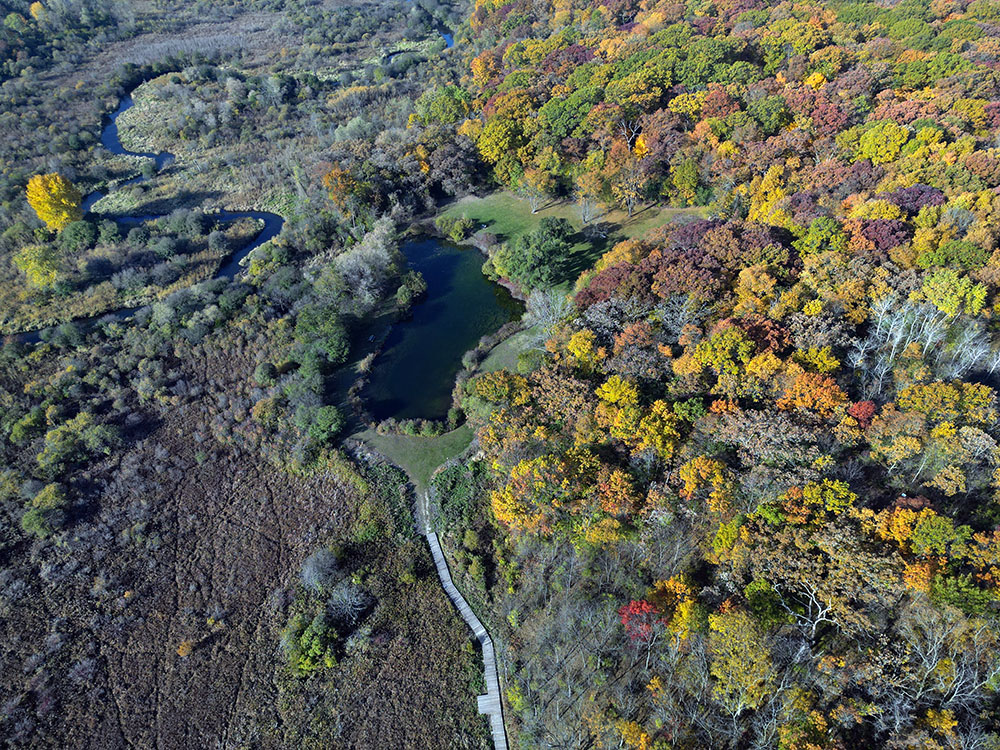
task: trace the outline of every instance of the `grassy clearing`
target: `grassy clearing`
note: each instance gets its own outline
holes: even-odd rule
[[[519,354],[527,349],[531,340],[538,336],[539,328],[534,326],[509,337],[497,344],[483,361],[478,368],[480,372],[491,372],[502,369],[516,371]]]
[[[472,441],[473,433],[471,428],[467,423],[452,431],[434,438],[399,435],[381,435],[370,429],[357,433],[351,437],[364,441],[380,452],[393,463],[403,469],[414,484],[418,493],[422,493],[428,487],[431,475],[440,465],[462,453]]]
[[[569,221],[578,232],[566,268],[566,276],[557,289],[568,291],[579,274],[590,268],[602,254],[623,239],[641,236],[647,232],[681,217],[705,217],[705,208],[677,208],[652,205],[642,208],[629,217],[626,212],[616,209],[607,211],[594,219],[593,223],[607,224],[608,236],[600,242],[587,242],[579,232],[583,227],[576,204],[566,200],[550,202],[533,214],[526,201],[509,192],[497,192],[485,197],[466,197],[449,206],[442,214],[451,218],[467,216],[498,236],[499,241],[510,241],[523,234],[531,231],[546,217],[563,218]]]

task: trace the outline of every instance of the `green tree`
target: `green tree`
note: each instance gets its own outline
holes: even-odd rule
[[[324,443],[333,439],[343,428],[344,420],[339,410],[335,406],[328,405],[318,408],[308,429],[309,436],[315,441]]]
[[[826,251],[845,252],[847,248],[847,239],[839,223],[834,219],[827,217],[818,217],[811,222],[805,234],[793,243],[795,247],[802,256],[818,254]]]
[[[900,151],[909,138],[909,132],[907,128],[889,120],[884,120],[867,130],[860,138],[858,143],[857,158],[862,159],[869,159],[875,164],[881,164],[891,162],[899,155]]]
[[[97,227],[90,222],[81,220],[72,222],[64,228],[59,237],[61,247],[70,252],[78,252],[92,248],[97,241],[98,233]]]
[[[56,475],[64,471],[67,465],[80,461],[90,455],[101,453],[108,454],[118,441],[118,435],[114,428],[95,422],[93,416],[87,412],[82,413],[46,433],[44,447],[37,459],[40,470],[49,475]]]
[[[691,158],[683,160],[670,168],[671,180],[675,194],[679,203],[683,206],[696,204],[698,198],[697,191],[699,180],[697,162]]]
[[[452,124],[465,118],[470,111],[471,95],[459,86],[448,85],[426,90],[415,103],[416,114],[425,125],[434,122],[446,124]]]
[[[43,538],[49,536],[63,524],[65,516],[65,511],[68,501],[62,486],[56,483],[50,483],[40,490],[28,504],[21,520],[22,529],[26,532]]]
[[[545,217],[533,232],[523,235],[507,245],[495,254],[494,266],[498,273],[530,289],[553,285],[560,274],[572,246],[569,238],[573,232],[572,226],[565,219]]]
[[[51,245],[28,245],[17,252],[13,258],[14,265],[25,274],[30,285],[39,288],[44,289],[53,285],[57,278],[59,269],[58,260],[58,255]]]
[[[303,308],[296,317],[295,332],[296,339],[306,345],[307,351],[318,352],[329,364],[336,365],[345,361],[349,348],[349,340],[346,330],[340,320],[338,307],[333,304],[328,306],[313,305]]]
[[[925,277],[920,294],[940,310],[950,316],[955,316],[962,312],[971,315],[978,315],[984,306],[988,289],[982,284],[973,282],[966,276],[951,268],[943,268]]]

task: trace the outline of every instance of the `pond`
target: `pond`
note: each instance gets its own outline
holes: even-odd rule
[[[493,333],[506,323],[520,318],[524,307],[504,288],[487,280],[480,271],[485,258],[475,249],[462,247],[434,237],[422,237],[403,245],[402,249],[411,269],[422,273],[427,284],[427,296],[412,308],[412,317],[395,325],[387,337],[382,352],[374,362],[370,383],[365,392],[368,408],[376,420],[445,417],[451,405],[451,395],[455,377],[462,368],[461,359],[465,352],[475,347],[481,337]]]

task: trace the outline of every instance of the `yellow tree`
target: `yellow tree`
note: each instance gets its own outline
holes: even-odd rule
[[[518,191],[528,200],[532,214],[536,213],[545,198],[550,195],[555,186],[555,179],[548,171],[536,168],[530,168],[525,170],[518,187]]]
[[[715,679],[714,691],[719,702],[731,716],[735,727],[739,716],[743,711],[756,709],[766,701],[773,688],[775,675],[769,651],[759,628],[748,613],[738,610],[727,613],[709,615],[710,638],[709,645],[711,660],[710,672]]]
[[[752,197],[747,221],[784,227],[789,227],[791,223],[790,217],[783,208],[782,204],[787,195],[783,182],[783,167],[778,164],[772,164],[764,175],[755,177],[751,183],[750,192]]]
[[[83,213],[81,208],[82,196],[79,190],[67,179],[56,173],[32,176],[27,187],[27,200],[38,216],[50,229],[60,231],[73,222],[82,219]]]
[[[642,199],[646,181],[637,159],[629,158],[622,167],[612,182],[612,193],[621,206],[626,209],[629,217],[631,217],[636,206]]]
[[[590,222],[595,216],[604,186],[601,176],[594,171],[584,171],[576,178],[576,197],[580,210],[582,220],[585,224]]]

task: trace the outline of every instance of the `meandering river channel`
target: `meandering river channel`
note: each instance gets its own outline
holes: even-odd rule
[[[451,391],[455,376],[461,368],[461,356],[482,338],[519,316],[524,308],[502,287],[489,281],[481,274],[482,256],[475,249],[465,248],[428,235],[405,243],[401,249],[411,268],[422,273],[429,288],[425,299],[413,307],[411,319],[394,324],[375,362],[365,395],[375,419],[438,418],[445,416],[451,403]],[[233,278],[241,271],[241,262],[256,249],[279,234],[285,221],[279,214],[257,211],[221,211],[210,214],[218,223],[253,217],[264,224],[253,240],[227,257],[213,278]],[[152,153],[130,151],[120,143],[117,119],[134,104],[131,92],[122,99],[117,110],[106,117],[100,143],[112,154],[152,159],[158,172],[172,163],[175,157],[168,152]],[[72,321],[85,326],[110,317],[126,320],[146,304],[142,304]],[[113,217],[123,227],[154,220],[162,215],[128,215]],[[108,193],[96,191],[85,196],[83,207],[87,212]],[[20,340],[31,343],[40,341],[40,330],[18,334]],[[123,186],[145,181],[148,177],[138,176],[124,182]]]

